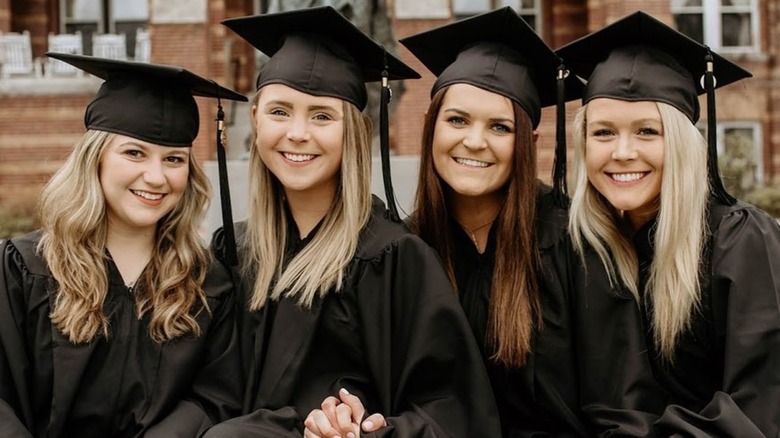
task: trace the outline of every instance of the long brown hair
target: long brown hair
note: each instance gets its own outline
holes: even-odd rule
[[[541,307],[537,284],[537,270],[540,264],[535,235],[537,185],[536,152],[530,118],[518,104],[512,101],[515,118],[515,149],[513,168],[509,181],[503,189],[504,203],[496,220],[497,229],[495,266],[492,277],[490,306],[488,319],[487,344],[494,352],[490,359],[506,366],[522,366],[530,350],[534,331],[541,328]],[[448,186],[435,171],[432,154],[433,139],[436,122],[448,86],[437,92],[433,98],[425,117],[422,141],[421,163],[416,198],[415,212],[411,225],[415,232],[439,253],[451,282],[457,291],[453,263],[453,232],[445,194]]]

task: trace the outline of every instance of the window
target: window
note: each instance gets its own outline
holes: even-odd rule
[[[763,184],[764,180],[763,163],[763,142],[761,136],[761,131],[759,123],[751,122],[730,122],[718,122],[718,153],[720,158],[725,156],[734,161],[733,165],[744,170],[743,178],[750,180],[741,182],[750,186],[757,184]]]
[[[136,33],[140,29],[146,29],[149,17],[148,0],[60,0],[61,28],[62,33],[73,33],[81,30],[85,54],[92,54],[92,35],[108,33],[125,35],[127,55],[130,59],[134,57]]]
[[[453,14],[458,18],[463,18],[492,10],[506,6],[512,7],[537,33],[541,33],[541,0],[452,0],[452,6]]]
[[[759,51],[758,42],[758,0],[671,0],[671,9],[677,29],[695,40],[707,45],[714,50],[724,53],[743,53]]]

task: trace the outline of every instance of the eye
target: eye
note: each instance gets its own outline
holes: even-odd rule
[[[612,130],[604,128],[599,128],[601,129],[596,129],[590,133],[591,136],[596,137],[606,137],[611,136],[615,134]]]
[[[495,131],[502,133],[508,134],[513,132],[512,127],[506,124],[502,123],[497,123],[491,126],[491,128]]]
[[[178,164],[183,164],[187,162],[187,161],[184,156],[175,155],[165,156],[165,161],[168,162]]]
[[[267,112],[271,115],[283,117],[288,115],[287,111],[281,108],[274,108]]]
[[[139,158],[144,156],[142,155],[144,155],[142,151],[138,149],[127,149],[122,152],[123,155],[126,155],[133,158]]]
[[[332,116],[326,113],[316,113],[313,117],[314,120],[321,121],[327,121],[334,120]]]
[[[656,129],[651,127],[642,127],[644,128],[640,128],[637,132],[637,134],[644,136],[655,136],[660,135],[660,131]]]
[[[446,121],[451,125],[458,127],[467,125],[467,122],[465,118],[458,116],[452,116],[446,119]]]

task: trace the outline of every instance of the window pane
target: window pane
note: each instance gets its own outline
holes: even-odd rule
[[[520,1],[521,5],[521,9],[535,9],[537,5],[538,1],[536,0],[522,0]]]
[[[92,55],[92,36],[97,30],[97,22],[91,23],[65,23],[65,33],[75,33],[76,31],[80,31],[82,35],[83,54],[88,55]]]
[[[721,4],[724,6],[741,6],[745,7],[750,6],[751,0],[721,0]]]
[[[698,14],[676,14],[675,19],[676,27],[680,32],[701,43],[704,43],[704,32],[702,15]]]
[[[679,8],[690,7],[702,7],[702,0],[671,0],[671,6],[672,10]]]
[[[531,14],[527,14],[525,15],[521,15],[521,18],[527,22],[531,28],[535,30],[538,34],[539,30],[536,26],[536,16]]]
[[[100,18],[101,5],[99,0],[65,0],[65,17],[71,21],[91,21],[98,22]]]
[[[751,16],[748,12],[743,14],[722,14],[722,25],[721,29],[722,35],[722,47],[747,46],[753,46],[751,31]]]
[[[148,4],[147,0],[112,0],[111,5],[114,20],[129,21],[127,20],[144,21],[148,20],[149,13],[148,10]]]
[[[456,15],[467,15],[476,14],[487,11],[491,10],[490,0],[453,0],[453,10]]]

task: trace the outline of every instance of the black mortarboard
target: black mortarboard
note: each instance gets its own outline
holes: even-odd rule
[[[465,19],[399,40],[432,72],[438,77],[431,91],[431,96],[444,87],[457,83],[466,83],[508,97],[522,107],[531,119],[535,129],[541,120],[541,108],[555,104],[559,106],[557,132],[556,163],[553,177],[556,187],[561,193],[565,193],[565,143],[564,80],[568,89],[582,86],[573,76],[569,81],[561,60],[526,22],[509,6]]]
[[[100,58],[89,56],[48,52],[47,56],[63,61],[105,80],[92,102],[88,105],[85,115],[86,129],[95,129],[125,135],[155,144],[166,146],[191,146],[198,133],[200,124],[198,108],[193,96],[218,98],[218,122],[217,145],[222,213],[228,247],[227,262],[236,265],[235,244],[224,147],[222,143],[222,122],[224,115],[219,99],[223,98],[232,100],[247,101],[246,97],[180,67]]]
[[[389,157],[389,126],[387,110],[390,94],[387,80],[420,78],[419,74],[388,52],[360,30],[331,6],[326,6],[278,13],[235,18],[224,20],[224,24],[255,47],[270,57],[257,79],[256,88],[275,83],[283,84],[310,95],[337,97],[353,104],[363,111],[368,100],[364,82],[382,81],[382,91],[380,113],[380,135],[383,175],[386,197],[392,220],[399,220],[390,176]]]
[[[85,115],[85,124],[88,129],[96,129],[126,135],[156,144],[167,146],[191,146],[198,133],[200,125],[198,111],[193,95],[247,101],[246,97],[179,67],[99,58],[90,56],[48,52],[47,56],[63,61],[105,80],[94,98],[87,108]]]
[[[385,70],[389,80],[420,78],[419,74],[392,55],[366,35],[331,6],[326,6],[278,13],[226,19],[222,23],[269,57],[257,80],[257,88],[273,83],[280,83],[311,95],[338,97],[351,103],[364,110],[367,100],[364,82],[382,81],[382,75]]]
[[[700,118],[698,95],[706,92],[708,112],[708,170],[712,190],[721,201],[730,204],[735,200],[724,190],[717,167],[716,134],[716,123],[714,89],[751,76],[749,72],[711,51],[705,46],[639,10],[600,30],[585,36],[558,49],[556,53],[563,58],[575,74],[587,80],[582,96],[583,104],[599,96],[631,101],[656,101],[669,104],[681,111],[694,123]]]

